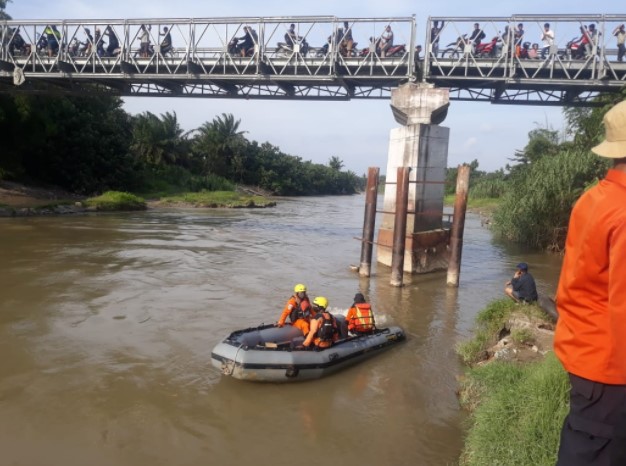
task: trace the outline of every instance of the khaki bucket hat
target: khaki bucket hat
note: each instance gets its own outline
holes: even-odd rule
[[[598,155],[610,158],[622,158],[626,157],[626,100],[614,106],[605,116],[603,120],[605,128],[605,140],[591,150]]]

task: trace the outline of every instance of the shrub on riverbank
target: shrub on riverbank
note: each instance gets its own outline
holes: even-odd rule
[[[108,191],[99,196],[90,198],[85,201],[86,206],[102,211],[122,211],[145,210],[147,207],[146,202],[140,197],[126,192],[112,191]]]
[[[568,406],[568,385],[567,375],[552,352],[548,351],[546,356],[537,362],[524,363],[523,352],[515,348],[538,344],[540,336],[533,331],[544,324],[549,327],[550,321],[536,305],[517,305],[509,299],[491,302],[476,318],[477,326],[474,338],[458,346],[457,351],[465,363],[471,366],[466,372],[460,384],[459,396],[461,405],[469,411],[468,430],[460,464],[466,466],[481,466],[486,464],[527,465],[553,465],[556,460],[560,431]],[[524,322],[536,322],[534,326],[512,328],[511,321]],[[497,357],[492,348],[497,348],[509,357]]]
[[[539,159],[511,179],[508,190],[502,198],[501,204],[494,213],[493,227],[495,232],[507,239],[534,247],[557,251],[562,249],[567,231],[567,226],[572,207],[584,190],[604,176],[608,167],[608,162],[589,151],[564,150],[555,155]]]
[[[142,171],[141,180],[141,190],[137,193],[147,199],[152,199],[175,195],[188,192],[194,192],[203,190],[212,191],[234,191],[236,187],[234,183],[222,177],[213,174],[203,175],[196,175],[183,167],[175,166],[161,166],[157,167],[147,167]]]

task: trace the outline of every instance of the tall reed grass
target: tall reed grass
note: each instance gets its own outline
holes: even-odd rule
[[[604,175],[608,167],[608,162],[587,151],[576,151],[566,150],[554,156],[546,156],[529,165],[527,169],[519,172],[509,181],[507,190],[494,214],[493,230],[504,238],[531,246],[552,250],[559,250],[563,247],[570,213],[575,202],[582,192]]]

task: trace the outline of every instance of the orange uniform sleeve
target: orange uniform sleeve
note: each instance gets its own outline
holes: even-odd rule
[[[356,311],[355,307],[351,307],[348,311],[348,312],[346,316],[346,320],[348,327],[349,330],[352,330],[354,327],[354,323],[353,321],[356,316]]]
[[[278,321],[278,325],[280,326],[284,325],[287,318],[296,305],[295,298],[291,297],[293,298],[290,298],[281,314],[281,315]]]

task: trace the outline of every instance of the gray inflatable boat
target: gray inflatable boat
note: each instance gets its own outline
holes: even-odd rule
[[[343,329],[341,339],[328,348],[321,350],[309,350],[297,349],[304,340],[301,331],[287,324],[283,328],[267,325],[235,331],[214,347],[211,355],[212,365],[225,374],[237,379],[264,382],[294,382],[320,378],[343,369],[380,353],[405,340],[405,332],[399,327],[382,328],[369,335],[348,337],[342,316],[336,316]]]

